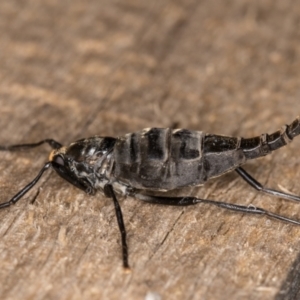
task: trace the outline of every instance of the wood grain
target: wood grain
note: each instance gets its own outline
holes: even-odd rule
[[[147,127],[168,127],[177,122],[180,127],[214,133],[248,137],[266,132],[273,132],[299,115],[299,89],[300,66],[299,29],[300,7],[293,1],[194,1],[104,1],[61,1],[13,0],[0,3],[0,145],[38,141],[45,138],[53,138],[66,144],[79,138],[95,135],[117,136]],[[111,201],[99,195],[91,198],[65,182],[52,172],[47,172],[37,187],[13,207],[1,211],[0,242],[0,299],[146,299],[146,295],[164,299],[296,299],[299,292],[299,276],[293,271],[299,269],[300,228],[259,217],[233,213],[206,206],[180,208],[149,205],[127,197],[121,201],[128,237],[132,274],[124,274],[121,265],[120,238]],[[233,173],[209,182],[203,188],[188,190],[181,193],[247,205],[253,204],[300,220],[300,208],[298,204],[260,195]],[[300,175],[299,139],[272,155],[249,163],[245,168],[264,184],[274,188],[280,187],[300,195],[299,179]],[[49,149],[45,146],[29,152],[14,153],[0,152],[0,202],[5,202],[34,177],[48,157]]]

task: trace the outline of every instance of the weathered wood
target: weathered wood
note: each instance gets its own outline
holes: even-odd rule
[[[177,122],[181,127],[209,132],[248,137],[266,132],[272,132],[299,114],[300,76],[299,27],[300,7],[292,1],[198,1],[194,0],[146,2],[136,1],[31,1],[6,1],[0,4],[0,144],[32,142],[51,137],[67,144],[75,139],[96,134],[115,136],[153,126],[167,127]],[[120,201],[127,229],[132,274],[123,274],[121,260],[120,238],[111,201],[100,195],[90,197],[69,185],[52,172],[48,172],[37,187],[16,205],[0,212],[1,219],[0,232],[0,299],[144,299],[148,293],[156,293],[164,299],[297,299],[299,279],[291,268],[299,269],[300,228],[263,218],[227,212],[216,208],[200,206],[181,208],[150,205],[129,198]],[[189,190],[185,193],[241,204],[253,204],[300,220],[300,205],[258,194],[233,173],[211,181],[204,188]],[[300,195],[299,179],[300,175],[299,139],[272,155],[249,164],[245,168],[263,183],[274,188],[280,187]],[[0,152],[0,171],[1,203],[7,200],[36,175],[48,156],[48,148],[44,146],[29,152],[15,153]]]

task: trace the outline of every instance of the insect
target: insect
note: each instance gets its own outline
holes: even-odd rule
[[[217,206],[226,209],[239,212],[261,215],[299,225],[300,221],[294,220],[258,207],[233,204],[194,197],[168,197],[167,191],[184,187],[202,185],[208,180],[234,170],[251,186],[261,192],[289,200],[300,201],[300,197],[295,195],[267,188],[262,185],[240,166],[248,160],[263,156],[289,143],[296,136],[300,134],[300,121],[298,117],[292,123],[269,135],[265,134],[251,138],[231,137],[204,133],[200,131],[192,131],[184,129],[150,128],[134,133],[130,133],[117,138],[96,136],[76,141],[72,143],[67,147],[52,139],[46,139],[37,143],[6,146],[0,146],[1,151],[13,151],[33,148],[46,143],[52,147],[48,162],[46,162],[35,178],[8,201],[0,204],[0,209],[8,207],[20,200],[39,180],[45,171],[51,167],[63,178],[78,188],[90,195],[94,195],[96,191],[100,191],[113,200],[117,221],[121,235],[123,267],[129,271],[128,254],[128,249],[126,241],[126,233],[122,213],[116,195],[129,196],[151,203],[179,206],[193,205],[201,203]],[[165,196],[152,196],[154,191],[161,191],[166,192]]]

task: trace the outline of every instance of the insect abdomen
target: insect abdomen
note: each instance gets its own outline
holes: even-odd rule
[[[207,179],[219,176],[238,167],[246,162],[246,157],[243,150],[240,146],[241,142],[241,138],[232,137],[217,135],[210,134],[206,134],[204,140],[203,161],[205,170],[205,174]]]
[[[202,155],[203,133],[198,131],[191,131],[180,129],[175,130],[169,129],[151,128],[135,133],[128,134],[118,139],[114,149],[114,157],[115,163],[113,172],[113,176],[118,180],[138,189],[169,190],[180,187],[199,184],[203,182],[204,175],[203,170]]]

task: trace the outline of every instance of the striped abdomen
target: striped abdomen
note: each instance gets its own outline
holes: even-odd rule
[[[113,175],[116,179],[129,185],[135,188],[157,190],[169,190],[186,186],[197,185],[204,183],[208,178],[219,175],[237,166],[244,162],[244,158],[236,149],[236,143],[232,149],[227,149],[226,156],[228,163],[224,163],[223,153],[219,152],[215,155],[206,156],[204,152],[204,142],[206,138],[205,134],[199,131],[192,131],[181,129],[174,130],[170,129],[151,128],[135,133],[128,134],[118,139],[114,148],[114,158],[115,162],[114,166]],[[228,138],[234,140],[236,138]]]
[[[126,183],[136,188],[147,189],[163,189],[168,190],[192,184],[196,181],[202,181],[202,144],[203,136],[202,132],[193,131],[151,128],[135,133],[128,134],[118,139],[114,149],[114,156],[115,162],[114,171],[114,175],[117,179]]]
[[[181,129],[164,129],[154,128],[148,129],[135,133],[128,134],[123,137],[118,138],[114,148],[113,156],[114,164],[112,175],[119,181],[139,189],[162,190],[170,190],[181,187],[202,184],[209,179],[223,174],[234,169],[243,164],[249,159],[251,159],[263,156],[285,145],[295,137],[300,134],[300,121],[297,119],[289,125],[284,126],[280,131],[251,138],[240,138],[209,134],[205,134],[199,131],[192,131]]]

